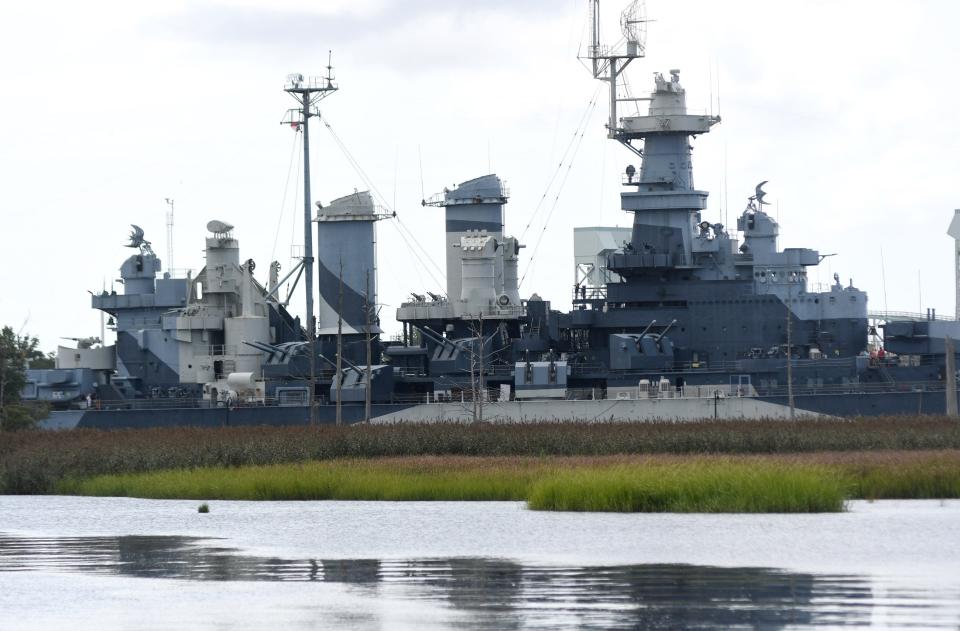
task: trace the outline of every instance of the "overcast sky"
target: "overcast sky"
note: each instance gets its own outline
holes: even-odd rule
[[[443,280],[426,256],[443,268],[442,209],[420,207],[421,197],[492,170],[508,182],[507,230],[529,244],[521,253],[522,296],[535,292],[567,309],[573,281],[572,228],[583,225],[629,225],[633,217],[619,210],[620,172],[636,158],[605,136],[606,100],[589,109],[597,84],[575,57],[588,38],[585,0],[482,1],[290,0],[227,2],[40,2],[3,3],[0,13],[0,201],[1,321],[39,336],[43,349],[54,349],[60,336],[97,335],[100,323],[87,294],[118,276],[130,223],[141,225],[160,256],[165,259],[164,197],[176,199],[175,267],[201,269],[206,222],[214,217],[234,224],[243,259],[254,258],[261,278],[273,257],[289,270],[291,243],[301,243],[302,199],[289,168],[295,134],[279,122],[293,101],[281,90],[287,73],[322,74],[331,48],[340,90],[321,103],[324,117],[427,254],[413,255],[394,220],[378,224],[380,297],[385,329],[395,333],[394,310],[410,292],[441,289]],[[755,184],[763,179],[782,229],[781,245],[837,253],[809,276],[827,283],[834,272],[870,293],[870,309],[954,312],[952,246],[944,231],[960,201],[960,90],[958,84],[960,4],[949,0],[885,1],[648,0],[648,57],[634,62],[628,75],[634,96],[650,91],[652,72],[679,68],[691,110],[720,112],[724,121],[694,143],[695,184],[711,193],[706,219],[733,224]],[[366,186],[322,125],[313,125],[313,199],[325,202]],[[587,129],[556,202],[560,177],[547,187],[581,119],[589,111]],[[602,2],[605,41],[615,41],[621,2]],[[301,315],[302,298],[291,309]]]

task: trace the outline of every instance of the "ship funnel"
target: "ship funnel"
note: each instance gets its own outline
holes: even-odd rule
[[[461,259],[463,252],[460,239],[472,232],[482,231],[499,242],[503,237],[504,211],[503,206],[507,202],[509,193],[498,176],[490,174],[464,182],[452,190],[445,191],[443,200],[430,205],[441,205],[445,207],[446,244],[446,267],[447,295],[453,301],[461,296]],[[503,263],[500,259],[495,265],[494,276],[497,288],[503,285]]]
[[[318,244],[318,263],[317,270],[320,300],[318,307],[318,335],[335,335],[338,327],[339,304],[343,305],[343,332],[349,334],[363,333],[367,320],[367,305],[375,305],[377,300],[375,242],[375,222],[384,215],[378,213],[369,191],[360,191],[334,200],[325,206],[318,205],[317,220]],[[373,327],[373,333],[381,332],[378,327]],[[369,278],[369,302],[366,296]],[[341,269],[343,282],[341,291]]]

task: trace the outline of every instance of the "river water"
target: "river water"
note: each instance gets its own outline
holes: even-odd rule
[[[843,514],[782,515],[579,514],[529,511],[519,502],[212,502],[210,514],[197,513],[198,502],[101,498],[0,496],[0,629],[449,629],[792,628],[846,626],[960,628],[960,501],[912,501],[852,502]]]

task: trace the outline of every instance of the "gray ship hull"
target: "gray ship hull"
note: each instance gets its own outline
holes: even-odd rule
[[[642,422],[693,421],[705,419],[789,419],[788,399],[784,396],[630,400],[536,401],[492,402],[484,405],[484,421],[502,423],[557,422]],[[181,426],[202,427],[309,425],[308,407],[238,407],[97,410],[77,410],[53,412],[42,424],[43,429],[91,428],[106,430]],[[943,414],[947,410],[944,391],[906,391],[898,392],[801,394],[795,397],[795,417],[800,418],[932,414]],[[470,403],[447,402],[424,404],[373,404],[371,419],[373,423],[418,422],[469,422],[474,419]],[[344,424],[356,424],[364,421],[364,406],[346,405],[341,409]],[[334,425],[336,421],[336,406],[318,406],[318,424]]]

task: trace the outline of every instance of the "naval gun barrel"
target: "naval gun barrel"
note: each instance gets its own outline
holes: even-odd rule
[[[670,322],[670,324],[659,334],[662,336],[666,334],[673,326],[678,321],[675,319]]]
[[[414,324],[410,324],[415,328],[432,340],[442,346],[450,345],[453,346],[457,346],[426,325],[420,326]]]
[[[650,323],[639,335],[637,339],[638,342],[643,338],[656,323],[658,321],[654,318]]]
[[[359,374],[364,374],[363,370],[345,358],[341,357],[341,361],[347,364],[347,368],[355,371]],[[317,356],[319,357],[333,367],[336,372],[337,369],[337,365],[335,361],[331,360],[322,354],[317,352]]]

